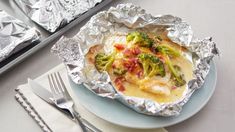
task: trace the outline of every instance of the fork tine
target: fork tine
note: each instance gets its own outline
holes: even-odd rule
[[[54,72],[56,73],[50,74],[47,76],[48,78],[51,90],[54,97],[55,103],[57,107],[63,109],[68,110],[70,114],[73,118],[79,124],[82,129],[83,132],[88,132],[88,130],[91,131],[98,132],[102,132],[97,128],[95,127],[91,124],[85,120],[83,119],[81,119],[80,115],[73,109],[74,103],[68,92],[59,72]]]
[[[64,91],[62,87],[61,82],[59,79],[58,74],[56,71],[55,74],[54,72],[55,80],[57,83],[57,87],[60,92],[63,93]]]
[[[58,83],[55,78],[56,78],[54,73],[52,73],[51,75],[50,73],[51,82],[52,80],[53,87],[55,94],[59,94],[60,93],[60,89],[59,91],[58,86],[59,88]]]
[[[51,91],[53,96],[55,97],[56,96],[56,92],[54,88],[54,83],[52,81],[51,74],[50,74],[46,77],[48,77],[50,88]]]
[[[61,89],[62,88],[64,93],[69,95],[69,94],[64,83],[64,81],[63,81],[59,72],[57,72],[57,75],[59,79],[61,85]]]
[[[56,90],[58,94],[64,92],[61,90],[60,83],[59,81],[58,81],[56,73],[53,73],[53,79],[54,83],[56,86],[55,85],[55,90]]]

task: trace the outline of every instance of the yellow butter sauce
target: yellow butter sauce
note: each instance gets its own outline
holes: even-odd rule
[[[168,96],[157,94],[155,94],[141,90],[138,85],[136,85],[126,82],[124,82],[125,91],[123,93],[128,96],[132,96],[137,97],[149,99],[155,101],[159,103],[168,103],[173,102],[181,98],[184,93],[187,89],[186,90],[186,85],[180,87],[174,88],[176,89],[171,89],[171,94]],[[193,78],[193,71],[191,62],[190,62],[184,58],[178,58],[174,60],[172,60],[173,63],[178,65],[180,66],[183,73],[185,77],[186,81],[187,82]]]
[[[144,91],[139,88],[138,80],[136,80],[136,83],[130,83],[131,82],[125,81],[123,83],[124,88],[125,86],[125,91],[123,91],[124,94],[128,96],[138,97],[148,99],[155,101],[159,103],[168,103],[173,102],[181,98],[186,91],[187,91],[186,86],[186,85],[172,89],[173,88],[169,87],[170,91],[170,95],[156,94]],[[187,82],[193,78],[193,67],[191,62],[184,57],[182,55],[181,57],[173,58],[171,60],[173,64],[174,65],[178,65],[181,69],[181,70],[184,75],[186,82]],[[94,46],[96,47],[92,47],[86,57],[89,61],[90,62],[94,64],[94,57],[96,53],[100,52],[103,47],[101,46]],[[187,52],[187,50],[172,42],[164,35],[161,35],[162,40],[163,39],[161,43],[169,45],[181,51],[182,52]],[[112,70],[111,68],[108,72],[113,83],[117,76],[113,74]],[[148,53],[148,52],[152,52],[148,49],[143,49],[145,48],[141,49],[141,50]],[[134,80],[134,82],[135,82],[136,77]],[[149,34],[150,36],[151,38],[151,34]],[[118,90],[116,86],[115,88]],[[131,77],[130,75],[129,79]]]

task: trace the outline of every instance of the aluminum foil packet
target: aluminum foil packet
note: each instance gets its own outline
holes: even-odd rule
[[[28,17],[41,26],[48,31],[52,33],[56,31],[57,29],[62,27],[90,9],[92,8],[97,4],[101,2],[103,0],[15,0],[15,1]]]
[[[62,37],[52,48],[52,52],[58,55],[62,59],[66,66],[69,75],[74,82],[78,84],[82,84],[90,90],[100,96],[119,100],[127,106],[140,113],[156,116],[173,116],[179,114],[183,106],[188,100],[194,91],[202,86],[207,75],[210,69],[210,63],[215,55],[219,55],[219,52],[211,38],[207,38],[200,40],[193,37],[193,32],[190,25],[183,21],[181,18],[170,15],[153,16],[145,12],[145,10],[138,6],[131,4],[121,4],[116,7],[112,7],[107,11],[103,11],[92,17],[84,27],[72,38],[68,38]],[[194,78],[187,83],[187,89],[182,98],[174,102],[168,103],[158,103],[147,99],[127,96],[120,92],[116,91],[107,72],[99,73],[93,66],[92,68],[84,57],[92,46],[100,44],[104,44],[105,37],[117,33],[127,33],[138,29],[143,29],[150,32],[161,31],[167,31],[167,35],[171,40],[188,49],[193,55],[189,56],[190,59],[194,67]]]
[[[17,52],[27,46],[39,40],[40,38],[40,33],[34,28],[32,28],[27,25],[21,21],[11,16],[4,11],[2,10],[0,10],[0,62],[4,60],[12,54],[16,53]]]

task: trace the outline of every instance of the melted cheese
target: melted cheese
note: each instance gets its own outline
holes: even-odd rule
[[[167,71],[166,76],[162,78],[163,77],[157,76],[155,77],[150,79],[148,78],[140,79],[135,75],[134,75],[127,73],[125,75],[126,81],[122,83],[125,88],[125,92],[124,90],[123,92],[125,95],[149,99],[155,101],[159,103],[167,103],[175,101],[179,99],[186,93],[187,89],[186,90],[186,85],[172,89],[172,88],[169,84],[170,79],[170,75],[169,71]],[[174,65],[178,65],[181,69],[186,81],[187,82],[193,78],[193,69],[192,64],[190,61],[183,57],[179,57],[171,60]],[[105,41],[106,45],[105,47],[104,45],[104,51],[109,53],[113,51],[112,45],[116,43],[125,43],[125,37],[121,35],[117,36],[113,36],[109,38]],[[187,50],[183,48],[183,49],[179,46],[163,36],[161,36],[164,40],[163,39],[162,43],[167,44],[176,48],[183,52],[187,52]],[[93,59],[96,51],[96,49],[94,53],[90,52],[87,55],[88,61],[89,59],[91,63],[95,61]],[[113,83],[117,76],[113,74],[111,68],[108,72]],[[124,57],[121,53],[117,53],[116,58],[116,59],[120,59]],[[144,49],[143,47],[142,51],[149,52],[151,51],[148,49]]]
[[[137,79],[129,76],[128,78],[133,82],[138,82],[138,83],[132,83],[126,82],[124,83],[125,89],[124,94],[128,96],[131,96],[143,98],[150,99],[160,103],[167,103],[175,101],[180,99],[185,93],[187,89],[186,90],[186,85],[172,89],[169,85],[168,87],[168,82],[166,83],[162,80],[157,80],[153,81],[150,83],[149,81],[145,81],[141,82],[141,85],[140,85]],[[174,60],[172,60],[174,64],[176,64],[180,66],[187,82],[193,78],[193,73],[192,64],[187,60],[183,58],[178,58]]]

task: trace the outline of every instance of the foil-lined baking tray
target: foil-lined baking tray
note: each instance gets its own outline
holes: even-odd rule
[[[52,34],[40,27],[40,25],[36,25],[32,20],[28,19],[28,18],[23,11],[19,7],[16,3],[17,1],[18,0],[15,0],[16,2],[12,1],[0,1],[0,8],[5,10],[9,12],[12,16],[17,18],[21,20],[29,26],[31,27],[35,27],[41,34],[41,42],[39,43],[33,43],[16,53],[7,58],[0,63],[0,75],[4,73],[10,69],[12,67],[19,63],[32,54],[45,46],[51,44],[56,39],[62,35],[69,30],[71,31],[69,32],[76,32],[79,30],[79,26],[76,26],[85,19],[93,14],[98,12],[98,11],[112,2],[112,0],[103,0],[92,8],[85,12],[81,14],[75,19],[62,28],[58,29],[58,31]]]
[[[78,17],[85,12],[94,7],[99,3],[103,1],[101,0],[15,0],[16,2],[29,18],[50,32],[54,32],[58,29],[65,26],[65,25],[69,23],[73,20]]]
[[[11,16],[4,11],[2,10],[0,10],[0,62],[4,60],[10,56],[11,55],[17,52],[31,44],[37,41],[39,42],[40,37],[40,33],[34,28],[30,27],[23,22]]]
[[[52,52],[58,55],[66,65],[68,74],[75,83],[82,84],[87,88],[99,96],[105,97],[118,100],[127,106],[140,113],[156,116],[174,116],[180,114],[182,107],[190,98],[194,91],[202,86],[210,69],[210,63],[215,55],[219,55],[219,51],[215,44],[210,37],[203,39],[198,39],[193,36],[193,32],[191,26],[178,17],[170,15],[165,15],[153,16],[145,12],[145,10],[138,6],[131,4],[121,4],[116,7],[112,7],[107,11],[101,12],[91,18],[84,27],[82,27],[79,33],[72,38],[62,37],[52,48]],[[126,34],[132,31],[138,30],[140,29],[151,32],[160,31],[164,32],[167,31],[167,36],[173,41],[186,48],[190,51],[191,55],[187,56],[193,64],[194,79],[190,80],[186,85],[187,87],[182,97],[178,100],[168,103],[158,103],[147,99],[127,96],[116,90],[112,84],[109,76],[107,72],[100,73],[84,57],[92,46],[102,44],[106,46],[104,41],[106,37],[117,33],[120,34]]]

